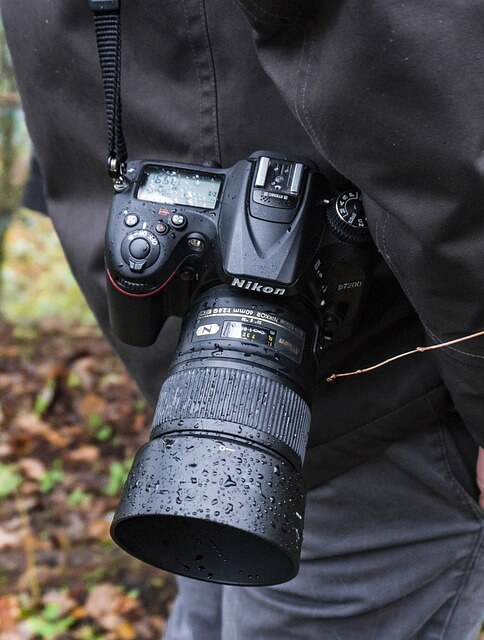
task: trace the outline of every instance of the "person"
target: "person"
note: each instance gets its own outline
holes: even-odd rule
[[[470,640],[477,637],[484,610],[484,506],[475,480],[478,445],[484,446],[484,342],[482,338],[400,360],[374,372],[326,384],[324,374],[359,368],[422,344],[454,339],[484,329],[484,252],[482,124],[483,88],[482,30],[484,5],[476,0],[422,3],[398,0],[319,2],[311,0],[181,0],[177,2],[143,1],[122,6],[124,128],[131,157],[202,163],[214,159],[227,166],[258,149],[285,151],[313,159],[338,190],[352,182],[362,190],[369,227],[381,254],[357,332],[345,342],[329,350],[313,407],[313,420],[304,473],[309,489],[301,568],[295,580],[273,587],[243,589],[179,579],[179,595],[166,631],[167,640],[329,639]],[[106,170],[104,101],[92,19],[87,2],[1,0],[2,13],[29,129],[44,178],[48,207],[73,271],[102,328],[150,402],[154,404],[175,347],[180,319],[170,318],[154,346],[142,350],[117,343],[108,326],[102,240],[112,192]]]

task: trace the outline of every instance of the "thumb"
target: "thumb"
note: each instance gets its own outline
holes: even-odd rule
[[[479,503],[480,507],[484,509],[484,448],[479,448],[479,451],[477,465],[477,484],[480,492]]]

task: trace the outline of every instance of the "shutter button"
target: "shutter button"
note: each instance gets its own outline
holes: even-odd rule
[[[150,247],[151,249],[150,243],[146,240],[142,238],[136,238],[130,243],[129,247],[129,251],[132,256],[137,259],[146,259],[150,252]]]

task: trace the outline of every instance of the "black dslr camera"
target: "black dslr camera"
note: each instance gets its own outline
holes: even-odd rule
[[[140,160],[127,164],[126,179],[118,188],[109,217],[105,242],[110,320],[113,332],[124,343],[136,346],[152,345],[168,315],[184,317],[181,334],[169,376],[161,388],[149,442],[138,451],[111,528],[113,537],[122,548],[150,564],[193,578],[237,585],[266,585],[288,581],[298,572],[306,491],[300,474],[310,426],[310,406],[325,348],[350,336],[355,327],[374,255],[358,190],[334,194],[325,178],[310,160],[266,151],[256,153],[225,170],[213,162],[201,166]]]

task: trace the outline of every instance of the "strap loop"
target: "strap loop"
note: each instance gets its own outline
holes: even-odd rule
[[[123,166],[127,159],[127,150],[122,127],[121,88],[121,40],[120,17],[120,0],[89,0],[89,5],[94,13],[94,18],[98,51],[104,88],[108,129],[108,172],[113,180],[118,180],[122,173]]]

